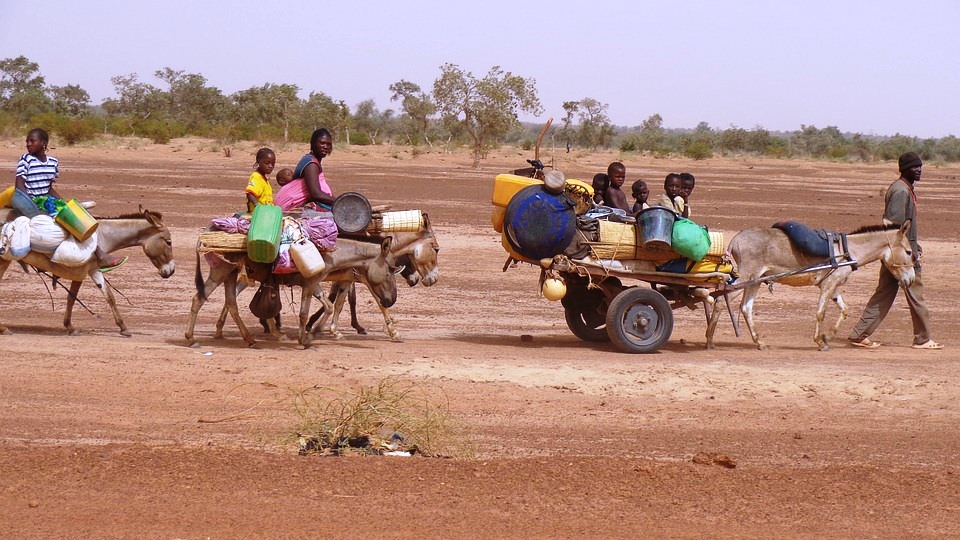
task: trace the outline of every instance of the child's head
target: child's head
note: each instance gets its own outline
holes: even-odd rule
[[[641,180],[638,180],[632,184],[632,195],[638,202],[643,203],[647,202],[649,194],[649,190],[647,185],[645,181]]]
[[[293,170],[288,168],[284,168],[276,173],[276,178],[278,185],[283,186],[293,180]]]
[[[624,184],[626,175],[626,169],[624,164],[620,162],[613,162],[608,166],[607,173],[610,182],[610,186],[619,189]]]
[[[669,173],[666,177],[664,183],[664,189],[666,194],[672,199],[681,195],[682,187],[681,178],[679,174],[675,173]]]
[[[594,192],[594,199],[597,203],[602,199],[605,191],[609,184],[609,178],[607,174],[603,173],[598,173],[593,177],[592,184]]]
[[[33,128],[28,134],[26,140],[27,151],[31,154],[36,154],[39,152],[45,152],[49,142],[49,136],[47,132],[40,128]]]
[[[695,187],[695,178],[692,174],[684,172],[680,174],[681,184],[681,195],[685,201],[688,199]]]
[[[274,151],[268,148],[261,148],[257,153],[255,166],[257,171],[261,173],[265,177],[271,173],[275,166],[276,159]]]

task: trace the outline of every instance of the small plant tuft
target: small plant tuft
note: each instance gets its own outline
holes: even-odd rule
[[[472,454],[458,434],[458,425],[449,414],[449,403],[443,391],[433,386],[387,378],[372,386],[363,386],[354,391],[342,391],[316,386],[295,394],[293,402],[301,421],[295,431],[301,454],[340,455],[345,453],[380,454],[390,451],[405,451],[431,457],[462,457]]]

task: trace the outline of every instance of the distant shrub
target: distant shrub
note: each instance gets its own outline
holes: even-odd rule
[[[164,122],[153,120],[149,120],[142,123],[139,127],[141,134],[156,144],[168,144],[173,137],[173,133],[168,124]]]
[[[534,145],[533,141],[529,139],[523,139],[520,144],[520,148],[525,151],[529,151],[533,149]]]
[[[712,157],[713,153],[712,149],[708,143],[704,141],[696,141],[685,146],[683,150],[683,155],[694,160],[701,160]]]
[[[620,144],[619,148],[621,152],[636,152],[638,148],[637,140],[636,137],[627,137],[622,140]]]
[[[31,128],[36,127],[42,128],[51,133],[55,134],[59,134],[68,121],[66,117],[57,114],[53,112],[45,112],[32,116],[29,120],[29,124]]]
[[[78,143],[86,141],[95,138],[98,134],[94,119],[75,119],[66,123],[60,130],[59,135],[68,146],[72,146]]]
[[[849,151],[847,147],[842,145],[835,145],[837,146],[832,146],[827,149],[826,153],[829,158],[836,159],[842,159],[848,157]]]
[[[363,132],[354,132],[350,134],[349,141],[350,145],[366,146],[372,144],[372,140],[368,134]]]
[[[777,138],[772,138],[764,148],[763,153],[768,156],[778,158],[783,158],[789,155],[789,148],[788,143],[785,139]]]

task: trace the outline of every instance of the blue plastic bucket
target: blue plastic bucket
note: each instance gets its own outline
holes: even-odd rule
[[[22,215],[31,218],[41,214],[41,212],[30,196],[18,189],[15,189],[10,203],[11,207],[17,210]]]

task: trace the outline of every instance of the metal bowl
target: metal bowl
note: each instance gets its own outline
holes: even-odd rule
[[[339,230],[349,233],[356,233],[365,230],[370,223],[372,215],[372,209],[371,205],[366,197],[359,193],[353,192],[346,192],[335,198],[332,207],[333,219]]]

